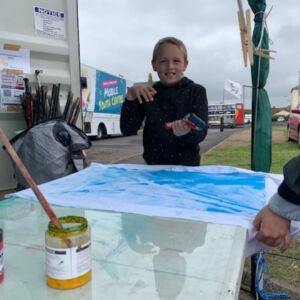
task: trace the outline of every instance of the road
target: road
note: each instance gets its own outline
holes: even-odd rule
[[[122,163],[143,164],[145,163],[142,157],[143,148],[142,141],[142,135],[134,135],[136,136],[122,137],[112,137],[99,140],[92,140],[92,147],[87,151],[88,159],[88,163],[95,162],[106,164]],[[211,128],[208,130],[208,134],[205,140],[200,143],[200,155],[206,152],[236,132],[244,129],[245,127],[240,128],[225,128],[222,132],[217,128]]]

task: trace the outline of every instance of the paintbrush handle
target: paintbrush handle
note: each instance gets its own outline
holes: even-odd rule
[[[60,222],[51,208],[48,203],[31,176],[25,166],[22,162],[9,141],[1,128],[0,129],[0,137],[8,152],[24,177],[25,179],[32,189],[46,213],[54,225],[59,228],[63,228],[62,224]]]

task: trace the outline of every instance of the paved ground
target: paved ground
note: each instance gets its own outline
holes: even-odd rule
[[[143,150],[142,141],[142,135],[135,135],[137,136],[125,137],[116,137],[104,139],[99,141],[95,140],[92,141],[93,147],[87,151],[88,157],[88,162],[97,162],[105,164],[126,163],[143,164],[144,162],[142,155]],[[224,148],[246,146],[251,144],[251,130],[249,126],[248,128],[227,128],[222,132],[218,129],[209,129],[207,137],[200,145],[200,153],[202,154],[215,148]],[[280,143],[286,142],[287,139],[285,134],[281,131],[273,131],[273,137],[272,135],[273,142]]]
[[[92,140],[92,146],[87,152],[88,158],[88,163],[93,162],[97,162],[105,164],[123,163],[144,164],[144,161],[142,157],[143,148],[142,143],[142,135],[135,135],[137,136],[123,137],[114,137],[106,139],[100,140]],[[200,153],[202,154],[208,151],[215,146],[234,134],[244,130],[244,128],[234,128],[224,129],[223,133],[219,129],[215,128],[216,129],[209,129],[208,134],[204,141],[200,145]]]
[[[253,295],[247,290],[240,289],[242,290],[240,290],[239,299],[237,300],[252,300],[256,299],[255,295]]]
[[[222,148],[229,148],[245,146],[251,145],[251,130],[252,129],[248,128],[241,131],[239,131],[235,133],[225,140],[215,146],[215,147]],[[272,142],[275,143],[283,143],[287,141],[287,137],[283,131],[273,131],[272,134]]]

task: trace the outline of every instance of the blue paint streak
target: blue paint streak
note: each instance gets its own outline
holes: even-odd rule
[[[161,207],[165,209],[177,209],[176,214],[180,214],[181,209],[195,211],[195,214],[202,211],[223,213],[241,215],[254,216],[265,203],[265,178],[257,174],[237,172],[228,174],[179,171],[160,171],[140,170],[110,167],[106,168],[97,166],[93,166],[80,172],[47,184],[48,188],[48,195],[55,197],[62,197],[66,202],[64,205],[72,204],[73,201],[94,201],[94,203],[104,203],[104,210],[106,205],[116,202],[119,206],[121,211],[127,205],[141,207],[149,207],[149,211],[154,207]]]

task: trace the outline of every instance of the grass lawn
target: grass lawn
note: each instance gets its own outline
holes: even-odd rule
[[[201,165],[227,165],[247,169],[251,169],[251,146],[243,146],[245,147],[229,148],[225,149],[215,148],[213,151],[203,154],[201,158]],[[282,168],[286,162],[287,162],[292,158],[300,154],[299,149],[296,142],[285,142],[287,143],[273,144],[272,147],[272,163],[270,173],[282,174]],[[273,131],[283,131],[286,135],[286,127],[273,127]]]
[[[292,243],[289,249],[283,254],[277,249],[267,251],[265,256],[269,264],[271,274],[271,278],[277,278],[285,280],[292,284],[292,285],[300,287],[300,237],[297,237]],[[219,149],[217,148],[206,154],[203,154],[201,160],[201,165],[227,165],[247,169],[251,169],[250,161],[251,153],[250,146],[241,147],[224,149]],[[285,163],[289,161],[292,158],[300,154],[299,149],[296,142],[284,142],[286,143],[274,144],[272,146],[272,158],[271,173],[282,174],[282,169]],[[286,132],[286,127],[273,127],[273,131],[278,130]],[[245,267],[250,268],[250,259],[246,259]]]

